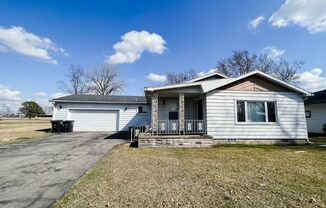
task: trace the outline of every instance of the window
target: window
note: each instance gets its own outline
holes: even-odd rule
[[[275,102],[267,102],[267,108],[268,118],[268,122],[276,122],[276,109]]]
[[[311,118],[311,111],[305,111],[305,117],[307,118]]]
[[[260,123],[275,123],[276,121],[276,102],[262,101],[237,101],[236,105],[237,111],[236,115],[237,117],[237,122]]]
[[[243,122],[247,121],[245,119],[245,102],[243,101],[238,101],[237,104],[237,121],[239,122]]]
[[[248,117],[247,121],[250,122],[264,122],[266,121],[266,117],[265,108],[264,102],[247,102],[247,112]]]
[[[148,112],[145,111],[143,106],[138,106],[138,113],[141,114],[145,114]]]

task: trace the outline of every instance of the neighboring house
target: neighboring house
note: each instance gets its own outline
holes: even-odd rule
[[[144,134],[154,138],[158,135],[187,135],[206,134],[212,137],[212,143],[261,143],[266,144],[295,142],[304,143],[307,138],[307,130],[305,118],[304,98],[311,95],[310,93],[295,86],[291,85],[259,71],[254,71],[236,78],[230,78],[218,73],[213,73],[184,83],[159,87],[145,87],[145,97],[115,96],[68,96],[51,100],[55,105],[53,119],[66,119],[75,120],[75,131],[90,130],[127,130],[131,126],[147,123]],[[168,137],[164,136],[159,142],[163,139]]]
[[[323,129],[323,125],[325,124],[326,126],[326,89],[324,90],[313,93],[314,95],[305,100],[306,119],[308,132],[315,133],[326,133]]]

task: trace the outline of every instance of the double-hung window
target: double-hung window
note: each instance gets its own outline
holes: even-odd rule
[[[277,115],[276,102],[272,101],[236,101],[236,109],[237,107],[236,118],[238,123],[276,123],[277,119]]]

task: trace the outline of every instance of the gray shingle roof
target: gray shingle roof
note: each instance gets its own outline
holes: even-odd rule
[[[326,89],[324,90],[313,93],[314,95],[315,96],[310,96],[306,101],[305,99],[305,104],[309,105],[310,104],[326,104]]]
[[[133,96],[113,95],[69,95],[67,96],[61,97],[49,100],[51,101],[49,102],[65,102],[84,103],[118,103],[129,104],[127,103],[136,104],[146,104],[147,102],[146,97],[142,96]]]

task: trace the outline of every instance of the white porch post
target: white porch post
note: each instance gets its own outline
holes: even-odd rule
[[[151,123],[152,133],[153,133],[157,132],[158,128],[158,93],[154,93],[153,95],[152,93],[151,102]]]
[[[184,128],[184,122],[185,124],[184,120],[185,122],[184,117],[185,119],[184,110],[184,103],[185,105],[184,101],[185,103],[184,97],[184,93],[179,93],[179,128],[180,134],[184,134],[185,133]]]

